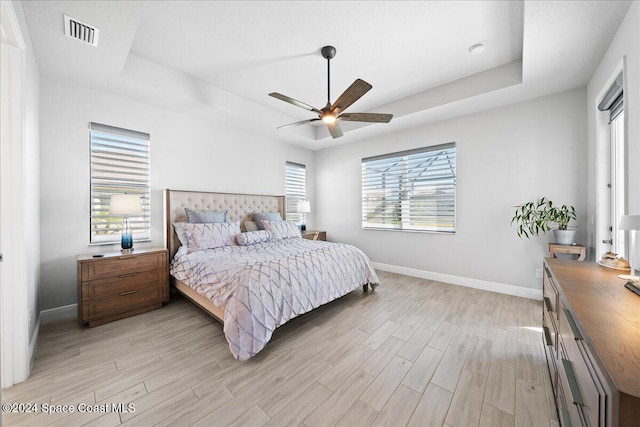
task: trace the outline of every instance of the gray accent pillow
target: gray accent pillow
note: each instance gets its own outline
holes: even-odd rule
[[[267,212],[265,213],[253,213],[251,214],[258,227],[259,230],[264,230],[265,228],[262,221],[283,221],[282,217],[280,212]]]
[[[259,230],[256,222],[254,221],[244,221],[244,227],[246,232],[250,232],[257,231]]]
[[[199,211],[185,208],[186,215],[189,223],[227,223],[227,211]]]

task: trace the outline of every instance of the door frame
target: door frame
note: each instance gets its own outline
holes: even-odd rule
[[[25,248],[26,242],[24,214],[25,169],[24,165],[26,100],[24,82],[26,73],[25,42],[13,4],[9,1],[0,1],[0,44],[1,66],[0,121],[0,236],[0,251],[3,255],[3,261],[0,265],[0,341],[1,387],[5,388],[25,380],[30,375],[28,302],[26,254]]]

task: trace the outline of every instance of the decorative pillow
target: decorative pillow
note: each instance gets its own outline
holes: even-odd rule
[[[301,238],[301,234],[300,230],[297,225],[293,222],[289,221],[263,221],[264,228],[270,231],[274,239]]]
[[[244,221],[244,227],[246,232],[258,231],[259,230],[256,222],[254,221]]]
[[[227,223],[227,211],[199,211],[185,208],[186,216],[187,214],[188,223]]]
[[[264,242],[270,241],[272,237],[272,233],[267,230],[260,230],[256,231],[241,233],[236,237],[236,241],[238,245],[242,246],[246,246],[253,245]]]
[[[264,228],[263,221],[283,221],[282,217],[280,212],[268,212],[266,213],[253,213],[251,214],[253,218],[257,225],[258,229],[262,230],[266,228]]]
[[[189,240],[185,230],[184,229],[184,225],[188,223],[184,222],[175,222],[177,223],[173,223],[174,229],[176,233],[179,240],[183,246],[188,246]]]
[[[189,248],[188,252],[193,252],[199,250],[209,249],[226,246],[235,246],[236,236],[240,234],[240,229],[239,222],[233,222],[231,223],[190,223],[184,224],[184,228],[189,240]]]

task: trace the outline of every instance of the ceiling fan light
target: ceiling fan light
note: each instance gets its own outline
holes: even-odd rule
[[[325,114],[327,115],[323,115],[322,120],[327,124],[332,124],[336,122],[336,118],[335,116],[330,114]]]

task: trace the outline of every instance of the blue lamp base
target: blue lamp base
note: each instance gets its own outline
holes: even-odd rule
[[[131,234],[124,234],[123,232],[121,239],[121,244],[122,252],[131,252],[133,249],[133,238]]]
[[[121,252],[125,253],[129,253],[133,251],[133,239],[132,232],[128,216],[124,218],[123,227],[121,238]]]

